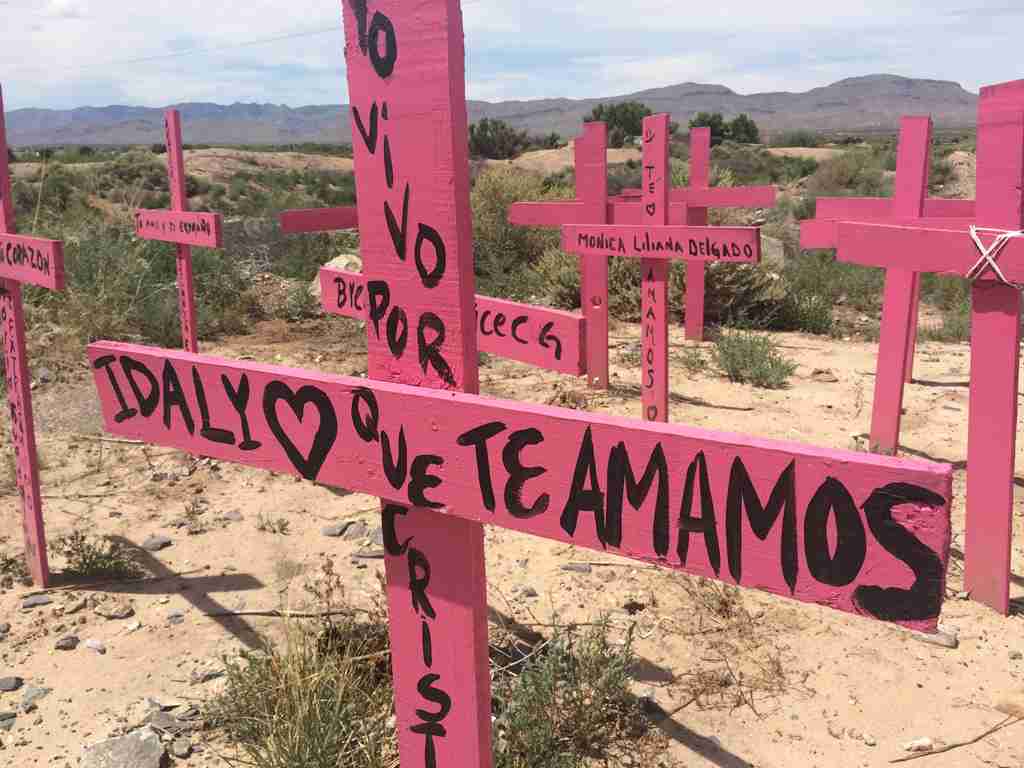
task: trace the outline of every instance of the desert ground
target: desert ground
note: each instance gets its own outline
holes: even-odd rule
[[[139,552],[152,579],[136,583],[62,584],[44,594],[9,581],[0,592],[0,618],[11,627],[0,640],[0,677],[23,677],[24,688],[0,695],[0,712],[15,710],[27,695],[49,690],[0,737],[1,760],[9,766],[76,766],[84,746],[149,722],[173,736],[184,725],[194,751],[184,765],[224,766],[225,745],[198,728],[202,704],[219,690],[221,657],[259,646],[261,636],[279,637],[282,621],[265,613],[303,607],[302,581],[327,557],[335,558],[351,602],[366,605],[380,599],[382,569],[377,499],[240,467],[103,437],[91,379],[84,364],[35,385],[47,529],[51,539],[76,530],[115,536],[138,547],[154,535],[170,539],[165,549]],[[636,695],[655,711],[666,742],[661,765],[782,768],[788,766],[877,766],[910,754],[905,746],[929,738],[936,748],[973,739],[1024,706],[1024,517],[1015,516],[1013,616],[1000,617],[961,594],[969,353],[967,345],[926,343],[919,347],[914,383],[906,389],[903,453],[951,463],[956,467],[953,552],[942,629],[959,640],[956,649],[935,645],[895,627],[746,590],[736,601],[751,619],[738,625],[705,604],[689,579],[601,553],[562,546],[491,527],[486,534],[489,599],[493,621],[540,627],[552,621],[587,622],[605,612],[622,638],[632,624],[640,664],[634,674]],[[782,333],[776,338],[799,367],[787,390],[767,391],[730,383],[710,369],[690,375],[679,362],[688,345],[677,327],[672,332],[671,420],[705,428],[862,450],[870,419],[876,344]],[[486,395],[633,416],[639,413],[636,325],[618,324],[612,328],[612,386],[608,392],[588,390],[581,381],[489,357],[480,374]],[[204,345],[209,353],[353,375],[365,371],[364,332],[356,321],[323,317],[302,323],[264,322],[247,334]],[[1024,767],[1024,723],[923,761],[931,767]],[[12,549],[21,545],[16,494],[6,488],[0,538]],[[72,633],[82,641],[74,651],[55,650],[56,641]],[[324,536],[325,527],[354,522],[342,538]],[[1024,479],[1017,479],[1017,509],[1024,509]],[[42,594],[49,602],[26,609],[26,598]],[[729,668],[733,685],[710,685]]]

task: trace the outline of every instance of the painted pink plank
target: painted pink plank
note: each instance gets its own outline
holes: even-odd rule
[[[1009,612],[1009,592],[1012,534],[1014,473],[1018,403],[1021,296],[1016,289],[986,280],[975,282],[972,292],[972,359],[968,450],[965,588],[974,598],[1005,615]],[[1024,229],[1024,80],[983,91],[979,106],[977,206],[980,226],[1012,230]],[[1009,246],[1000,260],[1006,266],[1021,262],[1022,247],[1011,253]],[[1011,94],[1019,97],[1013,110],[1006,108]]]
[[[708,187],[706,181],[703,187],[693,188],[691,169],[691,187],[670,189],[670,210],[678,212],[681,206],[716,208],[744,208],[773,207],[777,197],[777,189],[772,186],[724,187]],[[623,189],[615,199],[621,202],[637,202],[642,196],[642,189]],[[691,164],[693,163],[692,146],[691,144]],[[694,128],[690,131],[702,130]]]
[[[217,214],[201,212],[182,212],[171,210],[138,209],[134,212],[135,234],[142,239],[162,241],[180,245],[213,248],[219,248],[223,246],[221,216]]]
[[[917,300],[920,292],[920,273],[905,269],[897,260],[896,265],[887,269],[875,388],[870,442],[872,450],[889,455],[897,453],[905,382],[912,380],[914,350],[916,345]],[[928,184],[932,125],[929,117],[902,117],[897,155],[896,188],[890,211],[896,216],[911,219],[921,217]]]
[[[604,226],[584,225],[569,225],[562,228],[562,249],[586,256],[614,255],[665,261],[688,259],[745,263],[757,263],[760,259],[760,236],[758,227],[718,227],[675,225],[660,226],[638,225],[608,225]]]
[[[177,283],[182,341],[185,350],[198,353],[198,336],[191,246],[203,244],[180,239],[176,242],[177,258]],[[189,209],[180,116],[177,110],[170,109],[165,112],[165,137],[171,205],[174,212],[171,217],[184,215]],[[163,227],[164,231],[171,229],[189,237],[200,235],[212,239],[216,244],[207,247],[220,247],[220,218],[216,217],[212,220],[189,222],[184,220],[167,222]],[[137,234],[141,224],[138,212],[136,218]]]
[[[870,266],[886,267],[891,263],[888,253],[897,253],[901,264],[910,270],[964,277],[981,256],[970,237],[968,227],[951,227],[932,225],[920,227],[848,222],[840,222],[838,226],[838,240],[837,257],[842,261]],[[1024,240],[1010,240],[997,260],[1005,276],[1014,283],[1024,280]]]
[[[64,279],[63,246],[59,241],[0,233],[0,278],[19,283],[26,283],[57,291],[64,290]]]
[[[621,555],[927,630],[934,629],[943,596],[950,531],[951,466],[922,461],[890,458],[477,396],[102,341],[88,348],[106,429],[111,433],[222,460],[300,476],[393,500],[403,505],[437,507],[431,525],[449,515]],[[402,517],[397,522],[399,542],[422,533]],[[637,494],[624,493],[645,475]],[[463,582],[468,590],[479,573]]]
[[[801,222],[800,242],[801,248],[806,250],[821,249],[835,249],[838,241],[838,228],[840,223],[873,223],[857,217],[846,219],[814,219]],[[907,218],[885,217],[878,222],[888,225],[908,227],[927,226],[968,232],[970,226],[978,221],[973,215],[968,217],[913,217]],[[888,254],[881,255],[888,258],[886,265],[893,263]]]
[[[703,261],[688,260],[685,266],[686,273],[685,296],[685,333],[688,340],[698,342],[703,341],[704,333],[705,303],[705,287],[706,267]],[[689,192],[708,188],[710,183],[711,133],[709,128],[692,128],[690,132],[690,165]],[[708,209],[695,206],[688,206],[686,224],[693,226],[706,226],[708,222]]]
[[[476,296],[476,334],[480,351],[546,369],[578,376],[586,373],[584,350],[585,344],[585,321],[580,314],[482,296]],[[371,298],[365,275],[332,268],[325,267],[320,270],[322,306],[327,313],[363,320],[370,319]]]
[[[477,392],[478,356],[474,326],[474,283],[462,16],[458,0],[377,0],[371,13],[366,2],[343,3],[347,73],[355,132],[354,149],[361,248],[365,271],[380,289],[368,327],[369,377],[432,388]],[[385,560],[399,750],[403,768],[468,765],[490,768],[492,763],[486,583],[482,525],[475,521],[438,520],[426,494],[413,494],[401,528],[409,546],[389,540]],[[397,470],[411,475],[410,484],[431,466],[431,459],[417,457],[406,467],[402,434],[394,434]],[[385,526],[397,516],[386,504],[382,512]]]
[[[23,537],[26,563],[36,586],[47,587],[50,581],[40,488],[38,458],[35,437],[21,287],[21,280],[57,289],[63,288],[63,266],[60,243],[49,246],[52,283],[38,281],[44,271],[37,257],[30,257],[26,276],[22,257],[13,255],[16,250],[7,248],[12,243],[41,242],[14,238],[13,234],[16,230],[8,163],[3,94],[0,88],[0,242],[3,246],[3,263],[0,267],[0,325],[11,434],[11,443],[15,456],[16,483],[21,497]],[[40,250],[47,251],[47,245],[42,245]]]
[[[25,345],[23,304],[20,284],[12,280],[0,280],[0,326],[3,330],[5,375],[11,431],[11,442],[15,455],[16,480],[22,502],[25,558],[35,584],[46,587],[49,583],[49,572],[44,524],[42,511],[39,472],[30,389],[31,382]]]
[[[584,354],[585,321],[583,315],[482,296],[476,298],[478,347],[481,351],[551,370],[578,376],[586,373]]]
[[[358,228],[358,218],[357,207],[334,207],[330,208],[298,209],[285,211],[280,213],[280,225],[282,233],[291,234],[312,232],[333,231]]]
[[[642,377],[641,384],[643,418],[648,421],[669,422],[668,387],[668,279],[669,261],[650,256],[652,249],[647,248],[641,258]],[[665,231],[668,220],[668,197],[670,178],[668,146],[669,136],[669,115],[664,113],[643,118],[642,197],[644,232],[634,234],[634,238],[654,239],[672,249],[673,240]],[[590,239],[581,233],[575,240],[589,243]]]
[[[901,217],[893,198],[860,198],[852,197],[830,198],[823,197],[816,200],[816,218],[856,221],[875,219],[897,219]],[[924,202],[923,217],[928,218],[975,218],[975,201],[937,198],[927,198]]]
[[[581,291],[581,310],[585,320],[586,342],[584,346],[586,371],[589,387],[596,389],[607,389],[609,385],[609,335],[608,284],[609,266],[607,258],[585,258],[580,256]],[[607,125],[602,122],[584,123],[582,136],[575,141],[574,152],[576,197],[582,203],[581,218],[577,221],[598,224],[608,223]]]
[[[1017,80],[983,87],[980,91],[979,108],[988,107],[1020,107],[1024,102],[1024,79]]]

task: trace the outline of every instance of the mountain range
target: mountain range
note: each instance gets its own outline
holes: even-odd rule
[[[801,93],[777,92],[743,95],[720,85],[687,83],[605,98],[573,99],[568,98],[497,102],[470,101],[468,106],[470,122],[486,117],[501,119],[534,135],[555,131],[566,137],[577,135],[581,123],[598,103],[639,100],[657,112],[669,112],[683,125],[697,112],[722,112],[727,118],[746,112],[767,132],[794,130],[860,132],[895,130],[902,114],[931,114],[938,128],[968,128],[975,124],[978,97],[954,82],[901,77],[894,75],[873,75],[847,79]],[[348,105],[325,105],[294,108],[269,104],[182,103],[173,106],[182,112],[184,141],[195,144],[221,144],[348,143],[351,138],[351,120]],[[163,141],[162,108],[112,106],[75,108],[70,110],[20,109],[7,113],[8,138],[12,146],[92,144],[149,144]]]

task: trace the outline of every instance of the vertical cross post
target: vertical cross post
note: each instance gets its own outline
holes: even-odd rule
[[[17,484],[22,503],[25,558],[35,585],[47,587],[50,579],[40,489],[38,453],[35,438],[21,284],[27,282],[54,290],[63,290],[64,282],[62,244],[55,241],[17,236],[8,161],[2,89],[0,91],[0,319],[8,405]]]
[[[169,186],[172,210],[184,212],[189,210],[183,150],[180,114],[177,110],[168,109],[165,114],[165,130]],[[184,350],[195,353],[199,351],[197,336],[191,246],[179,242],[176,246],[177,252],[177,284],[178,290],[182,339]]]
[[[609,330],[608,285],[609,268],[608,257],[589,259],[580,255],[581,295],[581,309],[585,323],[585,355],[588,386],[597,389],[607,389],[609,385]],[[607,223],[607,125],[602,122],[584,123],[583,134],[574,144],[576,197],[582,204],[582,222],[601,224]]]
[[[368,323],[369,375],[374,379],[475,393],[478,388],[478,356],[476,347],[462,16],[458,0],[345,0],[344,9],[348,78],[355,130],[354,144],[362,257],[376,319]],[[424,492],[421,507],[382,506],[387,543],[386,571],[400,756],[403,768],[444,768],[457,765],[490,768],[490,687],[483,527],[480,523],[434,512]],[[396,437],[398,455],[405,455],[403,424],[373,421],[373,429],[385,452],[391,451],[385,432]],[[407,469],[422,479],[435,459]],[[430,414],[408,413],[409,420],[431,419]]]
[[[177,250],[177,285],[182,342],[186,351],[198,353],[197,322],[192,257],[192,246],[218,248],[222,247],[222,220],[219,214],[190,212],[189,208],[180,115],[177,110],[169,109],[165,112],[165,135],[171,210],[164,211],[141,209],[135,211],[136,235],[142,239],[157,240],[174,243]]]
[[[645,420],[667,422],[669,418],[668,394],[668,280],[670,263],[667,259],[641,258],[642,298],[642,362],[643,368],[642,403]],[[646,117],[643,122],[642,201],[642,224],[649,226],[664,226],[668,224],[668,191],[670,180],[669,174],[668,143],[669,116],[665,113]]]
[[[703,341],[704,336],[706,264],[702,261],[687,261],[685,266],[686,272],[685,299],[685,327],[687,340],[698,342]],[[706,189],[710,187],[711,130],[706,127],[697,127],[690,130],[690,171],[689,188],[694,189]],[[705,226],[708,222],[708,207],[687,206],[686,223],[693,226]]]
[[[1013,488],[1018,405],[1021,293],[1016,288],[990,280],[977,280],[972,287],[972,360],[967,471],[967,510],[965,588],[974,598],[1005,614],[1009,611],[1009,590],[1013,520]],[[979,109],[978,144],[977,213],[981,226],[1015,231],[1024,228],[1024,98],[1013,108],[998,102],[992,94],[983,89]]]
[[[886,271],[882,318],[870,442],[872,452],[893,455],[897,454],[905,383],[912,379],[913,361],[917,332],[916,323],[920,289],[920,273],[896,265]],[[930,117],[903,117],[897,155],[896,190],[892,210],[893,215],[900,219],[918,219],[923,216],[928,180],[932,125]]]

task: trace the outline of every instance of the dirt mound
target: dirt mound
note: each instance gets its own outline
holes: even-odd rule
[[[534,172],[546,176],[557,173],[574,166],[574,157],[572,144],[559,149],[541,150],[526,153],[512,160],[486,160],[486,166],[501,165],[511,165],[519,169]],[[623,164],[631,160],[640,161],[642,154],[640,150],[633,148],[609,149],[607,153],[608,165]]]
[[[965,151],[954,151],[948,156],[947,160],[953,171],[953,179],[941,189],[941,196],[962,199],[974,199],[976,195],[976,184],[977,162],[976,155]]]
[[[257,173],[262,170],[286,171],[303,170],[349,172],[353,170],[353,160],[349,158],[291,152],[261,152],[216,148],[212,149],[190,150],[185,151],[186,166],[191,175],[221,182],[229,181],[240,172]]]

